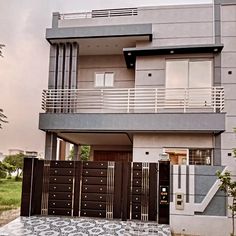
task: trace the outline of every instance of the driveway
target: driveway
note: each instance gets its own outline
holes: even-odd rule
[[[107,236],[111,235],[130,236],[146,235],[148,236],[152,235],[161,236],[171,236],[169,225],[159,225],[154,222],[128,221],[109,220],[93,218],[87,218],[51,217],[33,216],[31,217],[19,217],[13,221],[6,225],[0,228],[0,236],[23,236],[21,235],[38,236],[87,236],[87,235],[91,236],[100,235]]]

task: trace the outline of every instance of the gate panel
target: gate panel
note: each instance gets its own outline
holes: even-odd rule
[[[157,177],[158,169],[158,164],[156,163],[150,163],[150,168],[149,173],[150,171],[149,178],[149,197],[150,195],[149,204],[149,215],[148,220],[152,221],[156,221],[157,219],[157,191],[158,181]]]
[[[74,180],[74,162],[70,161],[51,161],[50,163],[49,182],[48,205],[48,215],[72,215],[73,203],[72,205],[73,199],[73,192],[74,184],[73,186]]]
[[[106,217],[107,195],[107,181],[108,163],[106,162],[83,162],[82,167],[83,165],[82,176],[81,201],[81,211],[80,215],[82,216],[95,217]]]
[[[142,206],[141,206],[143,198],[142,200],[142,163],[131,163],[133,164],[131,168],[131,182],[132,180],[131,187],[131,196],[132,196],[130,204],[131,206],[131,219],[137,219],[141,220],[141,210]]]

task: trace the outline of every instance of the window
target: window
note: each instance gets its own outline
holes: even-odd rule
[[[212,163],[212,149],[203,149],[191,148],[187,149],[183,148],[166,148],[162,151],[169,154],[170,163],[174,165],[211,165]]]
[[[166,63],[166,88],[208,88],[212,86],[212,60],[192,60],[185,59],[181,60],[167,60]]]
[[[188,163],[188,149],[172,148],[166,148],[164,151],[164,152],[169,154],[170,163],[174,165],[187,165]]]
[[[211,165],[212,154],[212,150],[210,149],[189,149],[189,164],[194,165]]]
[[[95,73],[95,87],[113,87],[114,81],[114,73],[112,72],[105,72],[103,73]]]
[[[186,104],[185,98],[187,99],[187,103],[189,107],[212,107],[212,97],[211,93],[212,81],[212,60],[208,59],[204,60],[192,60],[185,59],[181,60],[167,60],[166,63],[166,100],[172,100],[176,106],[176,100],[177,98],[180,104]],[[187,94],[185,90],[185,89],[187,89]]]

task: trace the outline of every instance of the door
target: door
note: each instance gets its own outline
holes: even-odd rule
[[[95,150],[94,152],[94,156],[93,160],[96,161],[116,161],[131,162],[132,160],[132,151],[101,151]]]

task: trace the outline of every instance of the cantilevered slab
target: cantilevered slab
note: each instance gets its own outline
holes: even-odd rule
[[[177,54],[183,54],[204,53],[217,53],[221,52],[223,48],[222,44],[210,44],[205,45],[201,44],[203,45],[188,45],[178,46],[158,47],[146,47],[142,48],[140,47],[124,48],[123,51],[125,57],[126,63],[128,68],[131,68],[135,66],[136,58],[138,56],[162,55]]]
[[[187,133],[191,132],[212,133],[219,133],[225,130],[225,113],[171,113],[143,114],[114,114],[84,113],[64,114],[41,113],[39,121],[39,129],[46,131],[63,132],[135,132],[180,132]]]
[[[148,40],[148,41],[152,39],[152,24],[127,24],[125,25],[115,25],[97,26],[75,27],[50,28],[46,30],[46,39],[51,43],[57,41],[55,40],[70,39],[75,39],[96,38],[120,37],[130,37],[130,36],[139,38],[139,36],[141,40]]]

